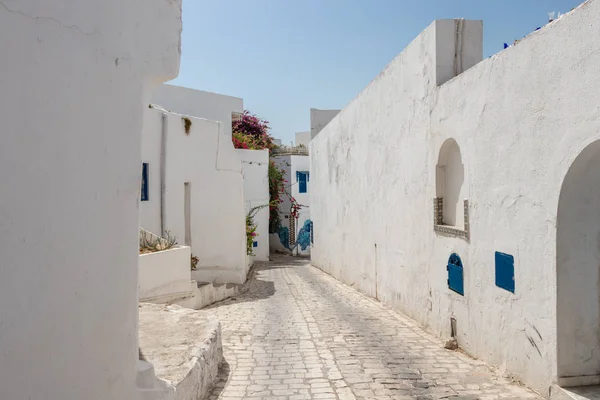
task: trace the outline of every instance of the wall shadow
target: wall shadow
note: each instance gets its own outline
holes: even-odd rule
[[[220,365],[216,381],[212,387],[209,391],[209,395],[207,397],[217,396],[218,397],[223,391],[228,381],[231,369],[229,364],[224,357]]]

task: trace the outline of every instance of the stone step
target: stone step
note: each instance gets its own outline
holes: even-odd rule
[[[557,385],[553,385],[551,389],[551,393],[550,400],[600,400],[600,385],[575,387],[563,388]]]

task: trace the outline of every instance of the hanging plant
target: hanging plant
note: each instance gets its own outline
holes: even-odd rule
[[[182,117],[182,121],[184,122],[184,127],[186,135],[189,135],[191,130],[192,122],[189,117]]]
[[[253,257],[253,246],[254,238],[259,235],[256,232],[257,227],[254,222],[252,216],[246,214],[246,237],[247,241],[246,246],[246,254]]]

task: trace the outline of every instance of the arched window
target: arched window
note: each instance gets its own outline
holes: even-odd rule
[[[434,229],[438,232],[466,238],[469,236],[468,229],[468,213],[467,186],[465,183],[465,171],[459,146],[455,140],[451,138],[445,141],[442,145],[439,153],[438,162],[436,166],[436,197],[434,201]]]

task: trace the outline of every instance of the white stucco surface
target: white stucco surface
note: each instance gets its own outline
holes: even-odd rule
[[[167,84],[162,84],[152,93],[152,103],[157,104],[169,111],[176,113],[222,122],[222,130],[224,134],[231,136],[232,116],[232,112],[243,113],[243,99],[231,96]]]
[[[181,19],[181,2],[177,0],[106,0],[77,4],[64,0],[4,0],[0,5],[0,51],[2,55],[2,73],[0,77],[0,112],[2,143],[0,147],[0,182],[4,188],[0,205],[0,253],[2,276],[0,282],[0,399],[34,399],[137,399],[136,377],[138,324],[137,277],[139,223],[137,210],[140,192],[140,148],[143,106],[148,104],[151,87],[175,77],[179,71]]]
[[[292,183],[291,172],[292,167],[291,164],[291,155],[274,155],[271,159],[279,169],[283,170],[283,176],[285,181],[286,189],[291,195],[291,187]],[[289,214],[291,207],[291,202],[287,196],[282,194],[281,198],[281,202],[279,206],[279,212],[281,217],[281,221],[282,225],[288,226],[289,222],[285,216],[289,216]]]
[[[190,255],[191,251],[188,246],[178,246],[171,249],[152,253],[142,254],[139,257],[139,275],[138,284],[140,301],[159,302],[165,302],[185,295],[189,295],[193,288],[191,282]]]
[[[570,374],[598,375],[598,290],[597,285],[598,183],[590,171],[573,175],[578,178],[562,187],[569,193],[560,195],[564,177],[578,155],[589,144],[600,138],[600,95],[596,89],[600,64],[600,21],[600,1],[590,1],[508,49],[468,69],[481,58],[481,22],[464,21],[462,73],[453,79],[456,64],[447,60],[455,55],[456,21],[435,21],[385,68],[311,143],[311,216],[314,223],[314,244],[311,249],[312,263],[355,288],[401,310],[439,336],[450,337],[450,319],[456,318],[458,344],[466,351],[507,371],[547,396],[550,383]],[[436,195],[436,169],[442,145],[450,137],[458,142],[465,179],[459,195],[470,199],[470,241],[433,232],[433,199]],[[495,251],[511,254],[515,260],[515,294],[495,286]],[[459,254],[464,265],[464,297],[448,289],[446,265],[452,252]],[[558,255],[558,288],[557,283],[557,210],[562,214],[563,202],[569,211],[558,217],[558,245],[567,244]],[[597,158],[574,169],[596,168]],[[574,194],[584,180],[590,187]]]
[[[340,110],[323,110],[311,108],[310,111],[311,139],[315,137],[333,118],[339,114]]]
[[[268,166],[269,162],[269,150],[255,150],[235,149],[241,161],[242,169],[242,173],[244,180],[244,194],[245,210],[247,214],[253,207],[263,207],[254,215],[254,221],[257,227],[256,232],[258,235],[254,239],[258,247],[253,247],[253,251],[256,261],[269,261],[269,196]]]
[[[161,137],[164,113],[166,117],[165,213],[164,227],[179,239],[177,243],[190,246],[193,255],[199,258],[197,270],[192,272],[192,278],[198,282],[243,283],[246,277],[245,240],[245,212],[243,196],[244,185],[240,160],[229,136],[222,131],[223,123],[166,112],[153,108],[146,108],[142,145],[142,161],[149,163],[149,200],[140,202],[140,226],[152,232],[161,233],[160,178]],[[185,192],[184,185],[189,182],[190,200],[189,219],[185,214]],[[190,132],[186,135],[184,117],[191,121]],[[187,219],[190,234],[191,243],[185,243]]]

